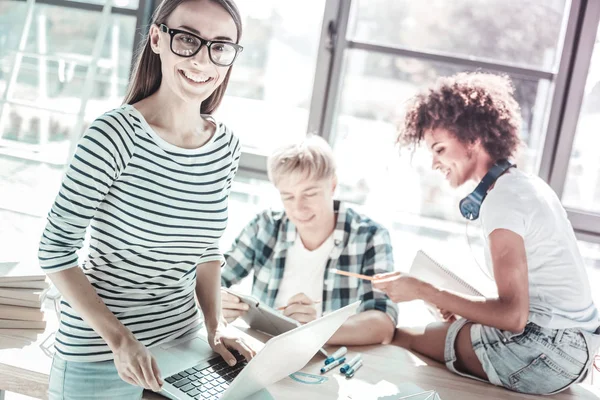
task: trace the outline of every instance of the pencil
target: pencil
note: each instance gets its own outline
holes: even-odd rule
[[[284,306],[278,307],[277,306],[277,310],[285,310],[287,307],[292,305],[293,304],[301,304],[299,303],[292,303],[292,304]],[[320,300],[316,300],[318,301],[315,301],[311,304],[318,304],[322,301]]]
[[[332,272],[336,274],[343,275],[351,277],[355,277],[360,279],[372,281],[376,279],[372,276],[369,276],[361,274],[346,271],[335,269],[331,269],[331,273]]]

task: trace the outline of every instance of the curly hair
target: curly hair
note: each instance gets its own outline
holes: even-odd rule
[[[425,132],[440,128],[450,131],[462,144],[474,144],[478,139],[493,161],[512,157],[521,143],[519,135],[521,121],[520,108],[513,96],[514,89],[509,77],[483,73],[460,73],[450,77],[440,77],[433,86],[410,99],[403,120],[398,129],[398,143],[402,146],[416,146],[423,140]]]

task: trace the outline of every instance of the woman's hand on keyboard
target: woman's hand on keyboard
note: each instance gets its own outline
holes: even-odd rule
[[[229,329],[220,323],[214,331],[208,331],[208,342],[212,349],[217,353],[231,366],[236,365],[236,358],[229,350],[235,350],[244,356],[244,357],[248,362],[255,356],[256,352],[240,337],[239,333],[232,329]]]
[[[120,377],[126,382],[135,385],[157,392],[160,391],[163,383],[160,377],[160,373],[156,361],[150,352],[143,344],[133,337],[130,337],[123,340],[121,344],[113,350],[114,358],[114,362]]]

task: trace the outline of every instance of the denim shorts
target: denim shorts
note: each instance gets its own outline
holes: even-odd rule
[[[141,387],[132,385],[122,380],[119,376],[113,361],[93,362],[79,362],[65,361],[55,354],[53,359],[49,381],[48,400],[57,400],[94,399],[129,400],[141,399],[143,391]]]
[[[594,355],[600,346],[600,327],[594,334],[576,328],[566,329],[548,329],[529,322],[522,333],[513,333],[474,323],[470,329],[472,346],[487,376],[490,383],[521,393],[536,394],[552,394],[563,390],[575,383],[582,381],[593,363]],[[460,375],[480,380],[476,377],[456,370],[454,364],[456,360],[455,341],[460,330],[469,320],[460,319],[451,325],[446,336],[445,349],[445,359],[448,369]]]

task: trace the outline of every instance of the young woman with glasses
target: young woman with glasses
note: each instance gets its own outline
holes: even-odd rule
[[[63,296],[60,325],[56,335],[56,351],[50,376],[49,399],[92,398],[132,399],[141,397],[143,388],[158,391],[162,384],[159,370],[148,348],[180,337],[198,328],[201,317],[195,299],[201,308],[210,346],[232,365],[237,361],[229,350],[236,350],[249,359],[255,354],[235,333],[228,332],[220,314],[220,268],[223,260],[218,243],[227,223],[228,197],[241,152],[238,140],[227,127],[210,116],[222,100],[231,72],[231,66],[243,48],[238,44],[242,31],[240,14],[232,0],[164,0],[157,9],[135,65],[124,105],[97,118],[83,135],[65,176],[41,240],[39,255],[41,265]],[[91,229],[89,252],[80,269],[76,253],[81,247],[88,225]]]

